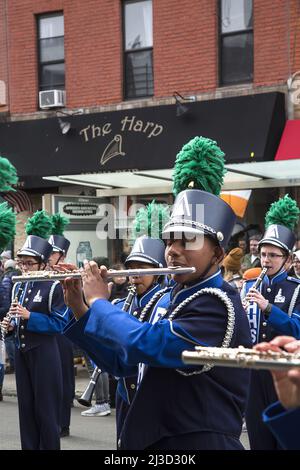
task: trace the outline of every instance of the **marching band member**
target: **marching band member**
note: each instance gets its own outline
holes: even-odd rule
[[[74,357],[73,352],[73,346],[70,340],[61,334],[56,336],[56,340],[58,344],[61,359],[62,371],[63,391],[61,424],[60,437],[65,437],[70,434],[71,406],[75,393]],[[70,241],[64,237],[64,232],[65,228],[69,223],[69,219],[57,213],[51,216],[52,227],[50,236],[48,241],[52,246],[52,252],[49,258],[48,265],[51,270],[54,265],[65,261],[70,245]]]
[[[15,317],[13,325],[16,331],[16,382],[18,399],[21,445],[23,450],[51,450],[60,449],[60,411],[62,396],[62,374],[60,357],[56,339],[56,334],[61,334],[63,327],[67,320],[67,309],[64,302],[62,289],[59,282],[48,281],[44,282],[34,282],[30,281],[23,283],[15,283],[12,296],[13,301],[9,313]],[[47,231],[50,230],[51,224],[43,211],[38,211],[28,222],[26,226],[27,238],[24,245],[17,254],[19,265],[23,272],[37,271],[45,269],[52,250],[50,243],[45,239],[32,233],[48,236]],[[5,322],[5,327],[9,328],[8,321]]]
[[[264,422],[272,432],[283,449],[292,450],[300,450],[300,441],[298,432],[300,420],[300,373],[299,369],[289,369],[291,370],[272,371],[272,375],[279,402],[272,403],[263,413],[263,418]],[[254,348],[260,351],[276,351],[280,352],[283,348],[289,353],[300,353],[300,341],[290,336],[278,336],[268,343],[266,342],[260,343]]]
[[[106,268],[99,271],[95,263],[86,261],[83,279],[83,293],[89,308],[78,302],[74,312],[77,322],[72,322],[66,330],[67,336],[86,350],[96,363],[103,361],[103,351],[99,352],[99,342],[111,350],[115,357],[115,376],[130,376],[139,367],[138,386],[121,431],[118,444],[119,449],[170,450],[243,449],[239,440],[248,387],[248,370],[204,367],[191,367],[184,364],[181,357],[183,350],[193,350],[196,345],[225,346],[250,345],[249,325],[238,294],[222,279],[219,267],[224,255],[224,249],[230,237],[236,218],[231,208],[219,197],[224,171],[224,154],[211,139],[196,137],[183,147],[177,157],[174,186],[177,195],[172,214],[162,233],[167,243],[165,254],[168,266],[196,266],[196,273],[190,274],[173,275],[175,283],[170,290],[171,299],[168,307],[160,310],[151,310],[151,300],[143,314],[149,313],[149,321],[141,322],[132,315],[126,315],[116,306],[107,301],[109,295],[106,279]],[[76,281],[70,278],[65,282],[66,296],[70,294]],[[184,190],[192,180],[197,189]]]
[[[125,261],[125,267],[129,269],[142,269],[151,267],[156,267],[160,268],[166,266],[165,257],[165,246],[162,240],[142,236],[137,239],[129,255]],[[136,292],[128,312],[141,321],[147,321],[148,317],[141,317],[143,310],[154,295],[161,291],[163,285],[163,279],[159,279],[157,276],[150,275],[146,276],[134,276],[129,279],[131,284],[135,287]],[[118,438],[130,405],[134,397],[137,384],[137,371],[136,376],[119,378],[116,396],[117,439]],[[165,308],[169,301],[169,294],[166,292],[161,296],[156,304],[155,308],[157,312]],[[125,299],[113,303],[117,306],[122,309],[125,301]]]
[[[253,281],[246,281],[242,294],[248,304],[247,311],[253,344],[263,341],[269,341],[276,336],[284,334],[300,338],[300,280],[288,276],[286,265],[290,259],[292,250],[295,243],[295,237],[293,230],[298,220],[299,212],[296,202],[287,195],[285,197],[273,203],[266,215],[266,231],[259,245],[260,255],[262,266],[268,268],[267,272],[259,289],[252,289]],[[271,375],[268,371],[254,369],[251,373],[251,379],[249,399],[246,416],[247,427],[251,449],[258,450],[270,450],[281,449],[280,445],[261,420],[263,410],[277,399]]]

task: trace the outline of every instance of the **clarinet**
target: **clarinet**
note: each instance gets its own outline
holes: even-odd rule
[[[22,284],[21,284],[16,295],[11,303],[11,304],[10,308],[13,304],[17,305],[21,296],[23,291]],[[10,313],[10,309],[9,310],[3,319],[3,320],[7,320],[10,322],[11,319],[14,318],[18,318],[18,316]],[[1,333],[2,339],[4,342],[7,333],[7,329],[3,326],[1,324]]]
[[[91,407],[92,398],[96,384],[98,380],[100,375],[102,372],[100,368],[96,366],[91,377],[88,385],[82,395],[77,400],[80,404],[86,407]],[[123,305],[122,310],[126,312],[130,309],[132,302],[136,293],[136,289],[134,285],[131,285],[128,289],[128,294],[125,300]]]
[[[262,282],[269,268],[268,267],[264,267],[261,272],[260,274],[251,288],[258,289],[258,288]],[[252,302],[248,301],[248,303],[246,300],[244,308],[247,309],[249,307]]]

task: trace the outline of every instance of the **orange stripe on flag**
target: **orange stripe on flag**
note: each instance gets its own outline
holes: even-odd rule
[[[248,203],[251,194],[251,190],[247,190],[243,191],[227,191],[221,192],[220,196],[223,200],[229,204],[237,216],[242,218],[244,216]]]

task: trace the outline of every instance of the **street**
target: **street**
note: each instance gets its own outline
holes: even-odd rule
[[[70,436],[61,439],[61,450],[112,450],[116,449],[115,440],[115,411],[113,408],[111,416],[101,417],[83,417],[79,414],[84,408],[78,405],[75,399],[75,406],[72,410],[71,426],[70,431]],[[13,397],[5,396],[4,401],[0,403],[0,450],[20,450],[20,444],[18,422],[17,398]],[[243,432],[241,438],[242,443],[247,450],[249,448],[247,433]]]
[[[72,410],[71,426],[70,431],[70,436],[61,439],[61,450],[112,450],[116,448],[115,427],[115,410],[113,409],[111,415],[104,417],[82,417],[80,413],[84,408],[78,405],[74,399],[75,406]],[[14,397],[5,396],[4,401],[0,403],[0,450],[20,450],[20,444],[18,420],[18,414],[17,399]]]

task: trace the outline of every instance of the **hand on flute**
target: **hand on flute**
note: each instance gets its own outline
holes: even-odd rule
[[[273,380],[278,397],[280,401],[285,408],[294,408],[300,406],[300,368],[293,368],[285,371],[272,371]],[[283,349],[290,353],[300,352],[300,341],[298,341],[294,338],[289,336],[278,336],[268,343],[264,342],[257,345],[253,348],[259,351],[276,351],[280,352]]]
[[[107,269],[105,266],[101,266],[99,270],[97,263],[93,261],[84,261],[84,273],[82,278],[84,295],[86,302],[90,307],[93,303],[93,302],[99,299],[104,299],[108,300],[110,296],[112,283],[108,284],[107,279]]]
[[[82,280],[69,277],[62,281],[61,280],[62,289],[63,287],[64,298],[66,305],[71,308],[74,315],[77,320],[83,316],[86,312],[89,309],[84,300],[82,284]],[[60,263],[52,267],[57,271],[60,272],[79,271],[76,265],[68,263]]]

